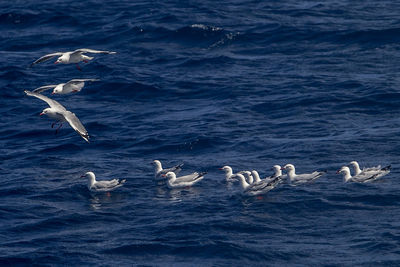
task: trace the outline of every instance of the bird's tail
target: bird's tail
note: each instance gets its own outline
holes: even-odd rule
[[[200,177],[201,176],[203,176],[208,173],[206,172],[201,172],[197,175]]]
[[[320,170],[318,174],[313,180],[320,177],[328,172],[327,170],[322,170],[321,172]]]
[[[196,176],[195,180],[199,180],[202,179],[205,174],[207,174],[207,172],[200,172],[199,174],[198,172],[197,178]]]

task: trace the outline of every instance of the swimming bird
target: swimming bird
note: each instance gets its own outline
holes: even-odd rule
[[[345,182],[353,182],[364,183],[373,181],[389,173],[390,171],[391,166],[390,165],[388,166],[380,169],[380,172],[375,172],[377,171],[371,172],[362,172],[351,177],[350,168],[346,166],[343,166],[339,171],[338,169],[337,174],[343,174],[344,183]]]
[[[364,168],[361,170],[357,161],[351,161],[349,164],[353,166],[355,173],[355,175],[365,174],[366,175],[382,174],[380,177],[385,175],[390,172],[391,166],[392,165],[389,165],[383,168],[379,165],[375,167]]]
[[[151,163],[154,165],[155,169],[155,180],[164,180],[166,179],[165,175],[164,178],[162,175],[167,173],[169,172],[173,172],[176,174],[177,174],[182,170],[182,166],[185,164],[181,164],[171,167],[172,168],[163,169],[162,166],[161,162],[159,160],[155,160]]]
[[[41,57],[35,61],[31,64],[31,67],[36,64],[46,61],[56,56],[59,56],[57,60],[53,63],[55,64],[59,64],[60,63],[65,64],[69,64],[76,63],[77,69],[81,70],[78,64],[78,63],[82,61],[86,63],[90,60],[94,59],[93,58],[93,57],[86,56],[85,53],[106,54],[114,54],[117,52],[97,50],[82,48],[73,51],[65,52],[57,52],[49,54],[46,55]]]
[[[89,190],[91,191],[104,192],[111,191],[117,188],[122,186],[126,181],[126,179],[121,180],[117,179],[114,179],[106,181],[96,181],[96,177],[94,173],[92,172],[86,172],[85,174],[81,176],[81,178],[85,177],[88,178],[88,183],[87,185]]]
[[[83,139],[89,143],[89,137],[88,133],[76,115],[68,110],[58,102],[38,93],[33,92],[25,90],[24,92],[29,96],[33,96],[42,100],[46,102],[50,107],[44,109],[40,115],[44,115],[45,114],[56,121],[52,125],[52,129],[56,123],[60,123],[59,127],[55,130],[57,135],[58,131],[62,126],[63,122],[67,121],[70,125]]]
[[[53,89],[52,95],[53,94],[66,94],[74,92],[79,92],[84,87],[85,83],[86,82],[90,82],[99,81],[99,79],[72,79],[66,83],[62,83],[54,85],[48,85],[42,86],[32,91],[36,93],[41,93],[47,90],[52,89]]]
[[[310,182],[320,177],[327,172],[325,171],[314,171],[313,173],[305,174],[296,174],[294,165],[290,164],[286,164],[282,169],[282,170],[286,170],[289,178],[290,183],[294,184],[298,184]]]
[[[243,189],[242,194],[252,196],[263,194],[264,194],[275,188],[277,184],[278,184],[283,180],[280,176],[275,178],[270,181],[263,181],[256,183],[251,184],[247,183],[245,178],[241,173],[240,175],[239,173],[235,175],[235,179],[237,179],[240,181],[242,188]]]
[[[167,177],[167,186],[171,189],[178,188],[182,188],[189,187],[195,184],[204,178],[204,175],[208,173],[206,172],[200,172],[202,173],[195,172],[195,173],[179,177],[176,177],[176,174],[173,172],[168,172],[167,174],[163,174],[161,175]]]

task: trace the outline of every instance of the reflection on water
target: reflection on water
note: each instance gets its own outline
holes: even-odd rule
[[[90,207],[94,210],[99,210],[103,207],[108,207],[114,204],[120,203],[123,202],[125,194],[117,192],[101,192],[95,193],[91,192],[90,195]]]
[[[176,202],[182,202],[180,201],[191,199],[196,197],[200,195],[201,189],[198,187],[189,187],[178,189],[170,189],[165,185],[163,185],[157,184],[156,191],[156,198],[159,199],[168,199],[169,201]]]

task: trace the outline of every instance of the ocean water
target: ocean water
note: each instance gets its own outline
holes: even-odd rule
[[[399,180],[400,80],[400,5],[395,1],[202,1],[54,1],[16,1],[0,1],[0,238],[0,265],[49,266],[60,265],[131,266],[236,266],[329,265],[400,265],[400,184]],[[283,184],[261,197],[243,197],[237,184],[227,185],[218,168],[229,164],[234,170],[257,169],[263,176],[270,174],[271,165],[293,163],[299,173],[327,169],[328,173],[313,183],[295,187]],[[44,85],[62,83],[74,78],[98,78],[102,81],[89,84],[79,93],[53,97],[78,116],[91,136],[91,143],[87,143],[66,124],[56,136],[49,119],[37,116],[47,104],[22,92]],[[153,182],[153,159],[161,160],[166,167],[184,162],[183,172],[208,171],[205,179],[190,189],[172,190]],[[363,166],[392,164],[393,172],[376,182],[367,184],[345,184],[335,171],[352,160],[357,160]],[[53,60],[28,67],[34,60],[48,53],[78,49],[87,48],[116,51],[116,55],[96,55],[90,63],[81,63],[82,72],[73,65],[54,65]],[[89,192],[81,175],[88,171],[94,171],[99,179],[126,178],[126,185],[109,194]]]

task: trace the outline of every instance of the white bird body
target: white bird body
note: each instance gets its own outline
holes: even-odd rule
[[[177,174],[182,170],[182,166],[185,164],[181,164],[171,167],[172,168],[163,169],[161,162],[159,160],[155,160],[154,159],[153,164],[155,166],[155,170],[154,177],[155,175],[155,180],[166,180],[166,176],[162,176],[169,172],[173,172],[176,174]]]
[[[362,172],[353,176],[351,175],[350,168],[346,166],[343,166],[339,171],[338,169],[337,173],[342,173],[344,182],[355,182],[362,183],[371,182],[389,173],[390,171],[391,166],[389,164],[389,166],[382,168],[377,171],[375,170],[371,170],[367,172]]]
[[[66,83],[62,83],[55,85],[48,85],[42,86],[32,91],[36,93],[41,93],[46,90],[53,89],[52,95],[53,94],[68,94],[74,92],[80,92],[83,87],[84,87],[86,81],[87,82],[100,81],[97,79],[72,79]]]
[[[82,61],[88,61],[93,59],[93,57],[90,57],[83,54],[83,52],[79,52],[74,51],[70,52],[64,52],[58,59],[55,63],[58,64],[58,63],[65,64],[78,63]]]
[[[60,127],[57,130],[61,127],[63,122],[67,121],[70,125],[85,141],[89,142],[89,136],[87,131],[78,118],[75,114],[65,109],[66,108],[56,101],[38,93],[32,92],[25,90],[24,92],[29,96],[33,96],[42,100],[46,102],[51,108],[45,108],[40,115],[46,115],[56,121],[61,123]]]
[[[92,172],[88,172],[84,175],[80,177],[84,177],[88,178],[88,182],[87,186],[90,191],[99,192],[104,192],[111,191],[117,188],[122,186],[126,181],[125,179],[121,180],[117,179],[114,179],[106,181],[96,181],[96,178],[94,173]]]
[[[287,173],[290,183],[294,184],[298,184],[307,183],[312,181],[320,177],[327,172],[318,171],[312,172],[314,173],[302,174],[296,174],[294,165],[290,164],[286,164],[283,168],[284,169],[288,172]]]
[[[58,64],[71,64],[76,63],[76,64],[82,61],[87,62],[93,59],[93,57],[88,57],[90,56],[85,55],[85,53],[106,54],[114,54],[117,52],[107,51],[96,50],[83,48],[82,49],[78,49],[73,51],[63,52],[57,52],[49,54],[46,55],[41,57],[32,63],[31,66],[48,60],[56,56],[58,56],[57,60],[53,63]],[[79,66],[77,64],[78,68],[79,70]]]
[[[349,163],[352,165],[354,169],[355,175],[366,177],[367,176],[376,175],[380,176],[378,178],[383,176],[389,173],[390,171],[390,165],[383,168],[382,169],[381,165],[375,166],[377,167],[364,168],[361,170],[357,161],[353,161]]]
[[[167,185],[170,189],[181,188],[189,187],[195,184],[204,178],[204,176],[207,172],[202,172],[200,173],[196,172],[192,174],[184,176],[178,177],[175,176],[177,175],[173,172],[169,172],[166,174],[162,174],[167,177]]]
[[[277,177],[274,179],[270,181],[265,181],[261,180],[260,182],[251,184],[247,183],[246,179],[242,174],[238,173],[239,174],[236,174],[235,178],[239,180],[243,190],[241,194],[252,196],[257,195],[264,194],[275,188],[276,185],[281,182],[282,178],[281,177]],[[252,173],[253,175],[254,177],[254,173]]]

